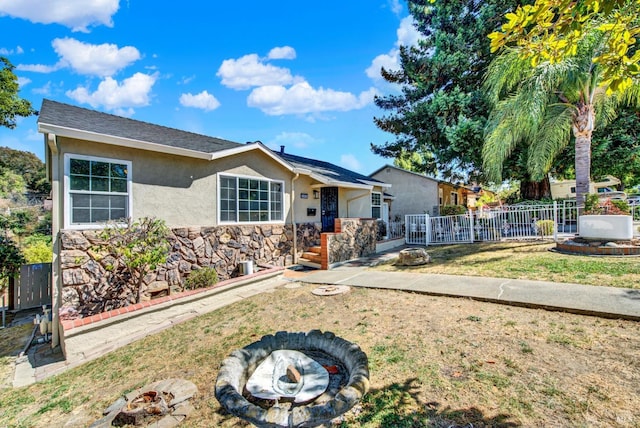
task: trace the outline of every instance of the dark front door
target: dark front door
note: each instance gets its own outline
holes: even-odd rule
[[[334,232],[334,221],[338,214],[338,187],[325,187],[321,189],[321,212],[322,232]]]

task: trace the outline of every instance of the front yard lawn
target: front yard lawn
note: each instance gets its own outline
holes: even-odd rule
[[[390,271],[398,270],[440,274],[480,276],[537,280],[604,286],[631,288],[640,288],[640,257],[634,256],[625,257],[581,256],[564,254],[551,251],[555,247],[554,243],[538,241],[520,242],[509,242],[462,244],[426,247],[432,259],[432,263],[423,266],[411,267],[393,266],[394,260],[375,268]]]

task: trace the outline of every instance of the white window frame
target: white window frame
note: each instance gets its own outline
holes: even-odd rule
[[[381,192],[372,192],[371,195],[371,214],[372,218],[379,219],[383,218],[382,217],[382,205],[383,201]],[[373,210],[375,206],[376,207],[378,208],[380,212],[380,216],[376,218],[373,214]],[[374,195],[378,195],[379,197],[379,204],[375,205],[373,199]]]
[[[457,192],[450,192],[451,200],[451,205],[458,205],[458,196],[459,196]]]
[[[235,174],[229,173],[219,173],[217,176],[216,215],[218,224],[236,224],[240,225],[257,224],[284,224],[286,219],[285,204],[285,182],[282,180],[269,179],[269,178]],[[269,187],[268,191],[269,197],[268,201],[269,211],[269,221],[238,221],[238,215],[240,211],[239,207],[238,188],[238,179],[245,179],[269,182]],[[222,178],[236,178],[236,196],[235,200],[236,204],[235,210],[236,216],[236,221],[221,220],[221,185]],[[281,188],[280,192],[281,200],[281,214],[282,218],[278,220],[271,220],[272,212],[271,206],[272,202],[271,198],[272,194],[272,184],[280,184]]]
[[[71,223],[72,211],[71,194],[76,192],[71,191],[70,167],[71,159],[75,159],[102,162],[117,163],[127,165],[127,217],[133,217],[132,173],[132,161],[110,158],[76,154],[70,153],[65,153],[64,158],[64,229],[98,229],[106,227],[104,222],[96,223]],[[120,194],[118,193],[106,192],[103,194]],[[88,194],[96,194],[96,192],[85,192]]]

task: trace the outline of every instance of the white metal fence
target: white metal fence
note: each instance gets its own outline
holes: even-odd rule
[[[545,205],[527,205],[505,206],[489,209],[482,209],[459,215],[445,216],[430,216],[426,214],[406,215],[405,220],[405,240],[407,244],[420,244],[425,245],[442,244],[469,243],[479,241],[498,241],[504,239],[527,239],[542,238],[557,239],[558,233],[576,233],[577,227],[577,210],[575,202],[568,201],[564,203],[556,203]]]

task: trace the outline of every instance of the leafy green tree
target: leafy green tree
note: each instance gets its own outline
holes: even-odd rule
[[[636,36],[640,35],[640,3],[636,0],[578,0],[574,1],[560,0],[536,0],[533,4],[520,7],[513,13],[505,14],[506,22],[502,25],[501,30],[490,34],[492,51],[494,52],[505,46],[516,45],[521,56],[531,61],[532,67],[542,62],[559,63],[570,57],[575,56],[584,40],[592,37],[594,30],[601,34],[604,45],[593,59],[593,63],[600,71],[599,86],[605,88],[608,93],[623,92],[631,87],[640,72],[640,52],[638,48]]]
[[[410,12],[423,39],[418,46],[400,48],[401,69],[393,72],[383,69],[382,74],[386,81],[402,86],[401,93],[375,98],[376,105],[388,113],[384,116],[374,118],[375,124],[382,130],[395,135],[395,140],[371,145],[372,152],[385,157],[395,158],[402,167],[416,172],[434,175],[441,173],[444,178],[454,181],[464,180],[483,181],[481,156],[486,120],[490,109],[482,89],[483,78],[491,59],[489,34],[500,26],[502,15],[527,1],[469,0],[437,1],[416,0],[408,2]],[[526,179],[526,168],[515,166],[509,170],[514,172],[513,178]]]
[[[604,68],[594,60],[606,52],[609,46],[606,34],[593,28],[588,35],[579,40],[573,56],[557,60],[533,61],[522,51],[527,49],[519,45],[506,47],[490,64],[484,86],[493,107],[487,127],[486,141],[483,150],[484,170],[491,179],[498,180],[502,177],[505,160],[515,151],[524,146],[528,149],[527,168],[534,179],[544,177],[551,168],[558,154],[562,152],[573,139],[575,148],[575,167],[577,201],[581,205],[589,188],[590,175],[592,134],[597,125],[609,123],[616,116],[616,109],[625,104],[636,106],[640,103],[640,87],[636,79],[631,86],[619,84],[614,92],[605,82]]]
[[[20,267],[24,264],[25,260],[19,248],[12,240],[2,236],[0,236],[0,292],[7,284],[6,280],[11,277],[15,276],[20,272]]]
[[[52,239],[51,235],[35,234],[25,238],[22,243],[22,251],[25,259],[25,263],[31,264],[38,263],[51,263],[53,256]]]
[[[23,177],[26,183],[27,189],[33,192],[48,194],[50,191],[50,185],[47,181],[45,167],[44,163],[33,153],[19,150],[12,149],[7,147],[0,147],[0,170],[11,171]]]
[[[115,258],[117,263],[121,264],[129,277],[136,294],[136,301],[140,302],[141,292],[144,276],[160,264],[165,263],[169,252],[169,245],[168,241],[169,231],[163,220],[146,217],[136,221],[128,219],[127,224],[123,226],[113,222],[109,223],[97,236],[103,241],[98,245],[98,250],[107,252]],[[111,266],[115,271],[118,266]]]
[[[26,182],[22,176],[13,171],[0,167],[0,198],[9,199],[17,201],[24,197],[27,189]]]
[[[12,129],[16,127],[16,117],[26,117],[37,114],[37,111],[33,109],[30,102],[19,97],[18,93],[19,89],[18,80],[13,71],[15,67],[11,63],[6,57],[0,57],[0,125]]]
[[[591,176],[594,180],[605,175],[612,175],[620,179],[622,184],[619,190],[631,188],[640,184],[640,113],[634,109],[627,107],[619,110],[618,115],[613,121],[605,126],[596,128],[593,134],[591,146]],[[555,164],[573,165],[575,154],[574,146],[571,144],[560,154]],[[550,173],[558,179],[575,179],[575,171],[573,167],[562,172],[553,167]]]

